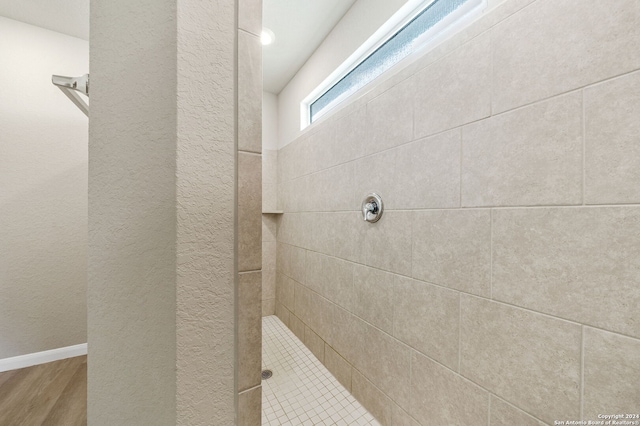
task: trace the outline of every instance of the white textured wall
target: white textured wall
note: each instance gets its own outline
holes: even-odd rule
[[[131,2],[98,0],[91,3],[91,96],[89,150],[89,250],[88,315],[89,364],[88,371],[88,423],[94,425],[176,425],[176,97],[177,78],[176,55],[176,6],[173,0]]]
[[[89,424],[166,425],[234,425],[236,418],[236,288],[237,114],[237,73],[236,2],[210,3],[171,0],[134,2],[95,0],[91,9],[92,88],[89,183]],[[259,387],[250,396],[260,396]],[[259,298],[253,310],[259,312]]]
[[[88,45],[86,41],[0,17],[0,177],[0,359],[86,342],[86,319],[87,141],[88,119],[51,82],[51,74],[82,75],[89,69]]]

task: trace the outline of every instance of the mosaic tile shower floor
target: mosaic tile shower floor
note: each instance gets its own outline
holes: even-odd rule
[[[263,369],[273,370],[273,377],[262,381],[262,426],[304,425],[309,426],[379,425],[372,415],[340,384],[324,366],[284,324],[275,316],[267,316],[262,319],[263,339]]]

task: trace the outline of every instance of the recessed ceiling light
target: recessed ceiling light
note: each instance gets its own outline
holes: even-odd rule
[[[273,44],[275,40],[275,36],[273,32],[267,28],[263,28],[262,32],[261,33],[261,41],[262,45],[268,45]]]

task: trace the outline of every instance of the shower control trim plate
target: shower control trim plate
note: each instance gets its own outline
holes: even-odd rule
[[[362,213],[364,221],[368,222],[373,223],[377,222],[382,217],[383,211],[383,203],[381,197],[375,193],[371,193],[366,196],[362,203],[361,208]]]

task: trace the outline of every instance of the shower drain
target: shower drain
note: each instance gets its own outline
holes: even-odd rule
[[[261,376],[263,381],[264,380],[271,378],[273,374],[272,371],[267,369],[268,370],[263,370]]]

